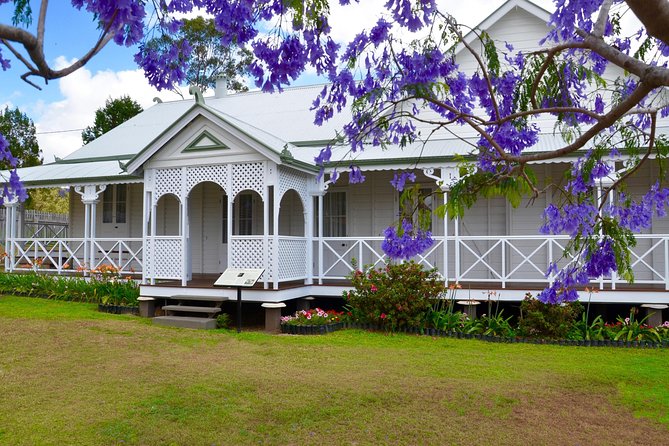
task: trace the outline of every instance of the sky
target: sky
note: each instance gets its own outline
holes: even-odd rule
[[[154,97],[160,97],[163,101],[181,99],[175,93],[159,92],[150,86],[133,60],[137,47],[120,47],[111,42],[85,66],[66,77],[50,82],[47,86],[40,78],[32,78],[43,90],[38,89],[21,80],[20,76],[25,72],[24,66],[3,47],[3,57],[11,59],[12,67],[7,71],[0,71],[0,107],[17,107],[35,122],[39,145],[42,150],[45,163],[53,162],[55,157],[63,158],[81,146],[81,130],[93,123],[95,111],[103,106],[107,99],[128,95],[146,108],[152,106]],[[57,68],[62,67],[84,54],[100,35],[90,14],[74,9],[67,0],[50,1],[47,17],[45,36],[45,53],[47,61]],[[374,24],[386,0],[361,0],[361,4],[339,7],[337,0],[333,1],[331,21],[333,38],[340,43],[347,42],[361,30]],[[448,11],[462,23],[474,27],[503,4],[505,0],[438,0],[441,10]],[[13,10],[12,3],[0,5],[0,23],[10,23]],[[322,82],[308,74],[297,80],[295,86]],[[549,11],[553,9],[551,0],[532,0]],[[38,9],[38,2],[33,2],[34,11]]]

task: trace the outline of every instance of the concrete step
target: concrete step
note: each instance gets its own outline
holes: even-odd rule
[[[173,295],[168,298],[172,300],[193,301],[214,302],[223,302],[228,300],[227,297],[221,296],[202,296],[180,295]]]
[[[153,323],[160,325],[184,328],[203,329],[216,329],[216,319],[196,317],[168,316],[160,316],[153,318]]]
[[[213,314],[221,312],[221,309],[216,307],[191,306],[184,305],[166,305],[161,308],[166,311],[184,312],[201,313]]]

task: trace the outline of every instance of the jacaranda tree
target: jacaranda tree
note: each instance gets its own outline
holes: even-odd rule
[[[632,281],[629,248],[635,244],[634,233],[648,228],[654,215],[664,216],[669,193],[662,183],[669,145],[665,136],[657,134],[657,119],[668,114],[665,87],[669,86],[669,2],[662,0],[557,0],[542,51],[522,53],[479,32],[483,50],[479,52],[462,38],[465,32],[448,13],[448,0],[387,0],[383,16],[345,45],[332,40],[328,0],[72,0],[72,6],[92,13],[103,32],[91,50],[66,69],[53,70],[45,60],[43,50],[47,0],[41,2],[39,12],[34,15],[27,0],[0,0],[14,5],[13,23],[0,24],[0,40],[10,54],[0,54],[0,62],[5,69],[10,55],[28,68],[23,78],[57,79],[82,66],[108,42],[141,46],[136,58],[151,84],[162,90],[184,81],[191,49],[187,41],[180,40],[171,47],[151,48],[141,45],[150,23],[153,33],[175,33],[182,24],[173,15],[199,8],[213,17],[223,44],[250,48],[256,58],[249,69],[258,87],[267,92],[280,91],[310,67],[330,82],[314,100],[315,125],[321,124],[346,107],[352,108],[352,118],[332,144],[348,144],[353,152],[378,149],[388,144],[413,145],[430,137],[417,130],[429,125],[436,132],[466,125],[479,136],[471,152],[476,161],[462,164],[460,178],[450,186],[447,211],[458,216],[481,195],[502,194],[516,203],[522,194],[537,195],[541,192],[531,168],[534,162],[579,155],[556,202],[546,208],[543,233],[568,233],[573,239],[565,254],[579,259],[558,272],[554,266],[549,272],[556,279],[541,295],[542,300],[555,303],[577,299],[576,289],[594,278],[615,273]],[[425,219],[418,200],[411,198],[398,223],[386,231],[385,251],[393,257],[408,257],[430,245],[432,236],[421,224]],[[618,193],[609,200],[646,162],[658,162],[662,176],[641,198]],[[538,141],[538,119],[553,118],[565,143],[553,151],[531,151]],[[461,45],[474,56],[478,66],[474,72],[462,72],[453,55]],[[621,27],[621,17],[632,13],[642,25],[629,33]],[[400,190],[415,178],[410,171],[398,172],[392,183]],[[607,66],[619,66],[621,75],[614,83],[606,82],[602,76]],[[330,162],[332,146],[325,147],[315,161],[326,168]],[[352,165],[348,181],[355,183],[364,179],[359,167]],[[36,15],[36,33],[27,30]],[[11,188],[19,191],[18,179],[12,177]],[[0,138],[0,148],[6,153],[6,144]],[[338,0],[346,6],[351,0]]]

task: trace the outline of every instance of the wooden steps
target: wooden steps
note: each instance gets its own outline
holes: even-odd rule
[[[186,305],[167,305],[161,308],[165,311],[174,312],[178,312],[201,313],[212,314],[219,313],[222,309],[215,307],[188,306]]]
[[[228,298],[224,297],[199,296],[175,295],[167,298],[167,304],[162,307],[166,315],[152,318],[154,323],[161,325],[176,327],[200,329],[216,329],[216,315],[221,312],[221,305]]]
[[[161,316],[153,318],[153,322],[160,325],[184,328],[201,329],[216,329],[216,321],[215,319],[199,317],[175,316]]]

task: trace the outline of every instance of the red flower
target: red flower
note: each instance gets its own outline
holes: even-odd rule
[[[381,313],[380,317],[381,319],[385,319],[387,317],[385,313]]]
[[[378,290],[376,286],[372,284],[370,290],[373,292],[379,291]]]

